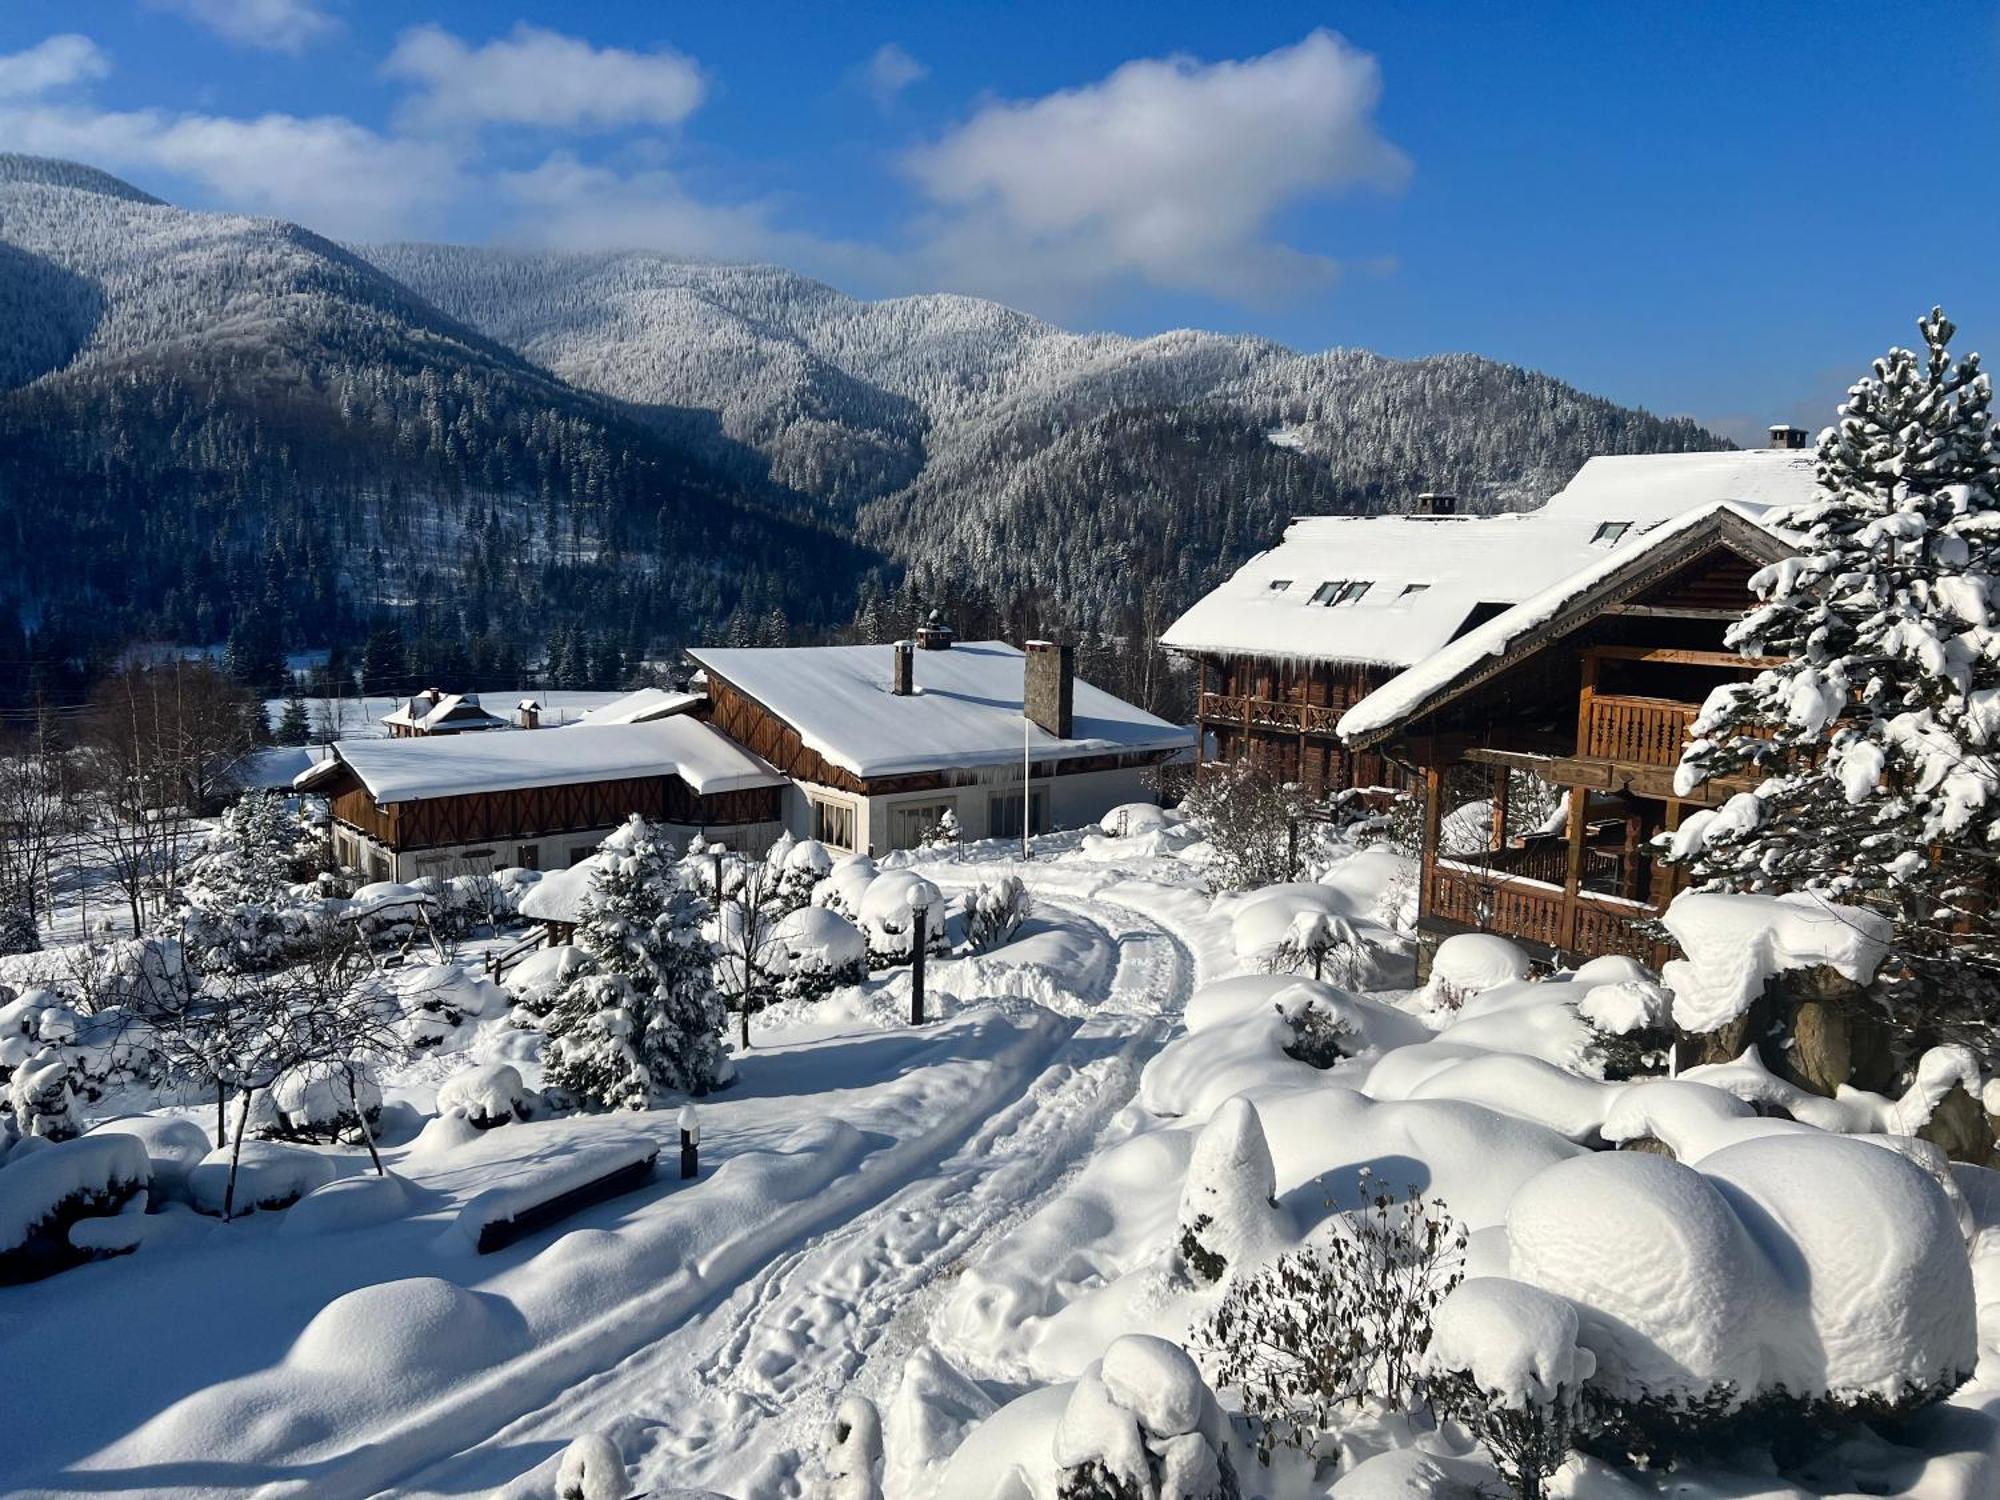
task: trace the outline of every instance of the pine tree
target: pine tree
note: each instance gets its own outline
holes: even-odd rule
[[[305,700],[295,690],[285,701],[274,737],[277,744],[295,746],[308,744],[311,734],[311,721]]]
[[[591,962],[552,999],[545,1026],[549,1039],[547,1081],[598,1107],[645,1109],[663,1093],[705,1094],[725,1076],[725,1005],[713,982],[714,950],[700,932],[704,904],[682,881],[674,847],[661,829],[635,816],[600,846],[610,859],[595,881],[575,938]]]
[[[2000,861],[2000,534],[2000,453],[1990,411],[1991,387],[1974,354],[1952,362],[1952,324],[1936,309],[1919,324],[1926,352],[1894,349],[1856,386],[1817,449],[1819,499],[1775,520],[1804,537],[1799,555],[1761,570],[1752,581],[1761,601],[1727,636],[1733,648],[1783,662],[1710,697],[1683,758],[1677,789],[1745,772],[1762,777],[1754,791],[1682,827],[1681,847],[1698,881],[1712,890],[1805,891],[1881,909],[1895,922],[1897,955],[1923,1010],[1907,1013],[1922,1033],[1971,1041],[1991,1055],[2000,1051],[2000,936],[1992,915]]]

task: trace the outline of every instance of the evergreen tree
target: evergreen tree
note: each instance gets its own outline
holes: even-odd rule
[[[594,882],[575,939],[590,961],[552,1000],[545,1023],[549,1040],[546,1080],[597,1107],[645,1109],[664,1093],[704,1094],[726,1076],[724,1003],[714,984],[714,947],[700,934],[704,903],[682,882],[675,849],[663,830],[635,815],[600,847],[610,858]]]
[[[1767,892],[1804,890],[1882,910],[1893,920],[1900,967],[1923,1009],[1902,1011],[1924,1041],[1948,1035],[2000,1054],[2000,926],[1991,917],[2000,849],[2000,534],[2000,455],[1990,410],[1991,386],[1975,355],[1951,360],[1952,324],[1936,309],[1920,322],[1925,352],[1894,349],[1856,386],[1817,449],[1818,499],[1777,520],[1804,537],[1799,555],[1759,572],[1752,581],[1761,601],[1727,636],[1743,653],[1784,658],[1746,683],[1719,690],[1704,708],[1678,774],[1680,791],[1719,776],[1758,775],[1756,790],[1684,825],[1679,847],[1707,888]]]
[[[311,736],[311,722],[307,704],[295,689],[284,704],[275,734],[276,744],[297,746],[307,744]]]

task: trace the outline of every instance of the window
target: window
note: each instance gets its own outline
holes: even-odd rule
[[[1399,597],[1408,597],[1428,590],[1432,586],[1427,583],[1411,583],[1405,585]]]
[[[1270,581],[1268,586],[1271,591],[1280,592],[1287,590],[1291,586],[1292,580],[1288,579],[1275,579]]]
[[[1021,836],[1022,798],[1020,791],[994,793],[989,800],[989,836],[997,838],[1017,838]],[[1040,786],[1033,791],[1031,834],[1040,834],[1049,832],[1048,788]]]
[[[947,812],[955,813],[955,806],[949,802],[895,807],[891,814],[891,847],[897,849],[910,849],[918,847],[928,835],[933,832]]]
[[[830,847],[851,852],[855,847],[855,810],[850,804],[813,800],[813,838]]]
[[[595,852],[595,847],[590,845],[574,846],[569,850],[568,865],[573,868],[591,857]]]
[[[541,868],[540,861],[540,850],[538,844],[521,844],[519,848],[517,857],[519,866],[526,869],[537,870]]]
[[[1322,583],[1315,591],[1310,603],[1327,607],[1356,602],[1364,596],[1372,586],[1372,580],[1341,580]]]
[[[1357,602],[1366,595],[1372,586],[1372,581],[1358,580],[1347,583],[1333,602],[1337,605]]]
[[[1627,521],[1609,521],[1600,524],[1593,535],[1591,544],[1614,544],[1621,539],[1626,532],[1630,530],[1632,523]]]
[[[1346,586],[1345,581],[1322,582],[1316,589],[1309,600],[1311,604],[1324,606],[1332,604],[1342,589]]]

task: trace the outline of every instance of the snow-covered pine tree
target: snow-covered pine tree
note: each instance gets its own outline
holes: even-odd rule
[[[663,1093],[705,1094],[725,1076],[725,1004],[714,983],[714,951],[700,931],[705,903],[683,882],[677,852],[663,830],[635,815],[600,846],[610,857],[588,896],[575,940],[589,958],[588,966],[565,983],[550,1005],[544,1025],[549,1038],[547,1081],[598,1107],[644,1109]]]
[[[1805,538],[1799,555],[1762,570],[1751,580],[1761,602],[1729,632],[1728,643],[1746,654],[1784,658],[1748,682],[1713,693],[1696,723],[1676,780],[1682,792],[1720,775],[1760,774],[1755,792],[1683,828],[1679,847],[1704,888],[1766,892],[1804,890],[1881,909],[1894,920],[1898,953],[1924,1008],[1904,1015],[1922,1032],[1972,1041],[1990,1056],[2000,1051],[2000,929],[1991,916],[2000,876],[2000,583],[2000,455],[1990,409],[1991,385],[1974,354],[1955,362],[1947,349],[1955,328],[1936,308],[1919,322],[1925,351],[1893,350],[1850,390],[1836,425],[1822,434],[1817,457],[1818,499],[1776,519]]]
[[[306,745],[310,740],[312,727],[307,705],[295,688],[284,703],[274,737],[276,744],[290,746]]]
[[[275,793],[252,789],[226,809],[184,875],[183,892],[189,904],[198,906],[277,905],[285,899],[290,885],[308,876],[310,834],[296,811]]]

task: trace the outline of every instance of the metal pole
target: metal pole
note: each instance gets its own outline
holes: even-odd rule
[[[912,907],[914,944],[910,1020],[912,1026],[924,1025],[924,987],[927,934],[926,929],[927,907]]]
[[[1298,879],[1298,819],[1294,816],[1288,819],[1288,848],[1287,879],[1294,881]]]
[[[1027,715],[1024,700],[1023,729],[1024,756],[1023,760],[1022,831],[1022,857],[1024,861],[1031,859],[1029,842],[1031,795],[1030,721]]]
[[[680,1175],[682,1180],[689,1180],[698,1176],[699,1123],[691,1104],[683,1107],[679,1117],[680,1155]]]

